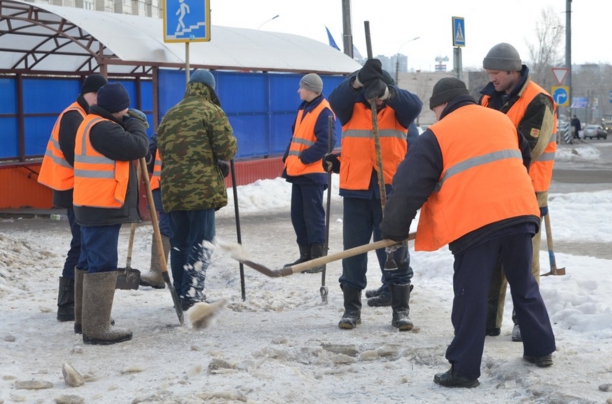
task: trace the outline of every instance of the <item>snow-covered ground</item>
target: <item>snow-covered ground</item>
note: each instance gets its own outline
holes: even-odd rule
[[[591,256],[556,252],[557,266],[567,268],[567,276],[542,277],[541,288],[556,333],[558,351],[554,355],[554,367],[542,369],[523,362],[521,343],[511,342],[511,303],[508,299],[501,336],[487,338],[479,387],[472,389],[447,389],[433,384],[433,375],[449,368],[443,354],[454,333],[449,319],[452,301],[452,256],[446,247],[434,253],[411,253],[415,289],[411,297],[411,316],[416,329],[402,334],[391,326],[391,309],[363,306],[361,326],[349,332],[336,327],[342,313],[342,296],[337,280],[342,268],[339,261],[328,265],[326,283],[329,288],[329,304],[321,304],[321,274],[297,274],[284,278],[269,278],[245,266],[246,301],[242,301],[239,265],[221,250],[216,250],[207,276],[206,293],[209,300],[228,299],[228,303],[208,328],[197,330],[179,325],[169,291],[146,288],[116,292],[113,313],[118,326],[131,328],[133,340],[110,346],[84,346],[80,335],[73,334],[73,324],[56,321],[57,281],[70,237],[67,222],[16,218],[0,220],[0,403],[243,403],[381,403],[404,402],[427,403],[459,402],[476,403],[612,403],[612,391],[601,391],[612,382],[612,261]],[[297,258],[297,248],[289,217],[290,186],[279,178],[238,188],[243,245],[253,260],[275,269]],[[612,243],[612,191],[554,193],[554,185],[550,205],[555,242]],[[152,228],[147,224],[137,228],[132,266],[145,271],[149,263]],[[331,253],[342,250],[341,200],[337,195],[337,176],[334,176],[330,245]],[[596,148],[582,145],[559,149],[557,162],[568,165],[600,158]],[[226,242],[236,241],[233,203],[218,212],[217,237]],[[68,387],[62,374],[62,366],[67,363],[86,378],[84,386]],[[380,273],[371,252],[368,276],[369,286],[378,288]],[[27,381],[48,382],[47,389],[36,390],[17,388]],[[120,261],[125,259],[129,229],[121,230]],[[548,254],[541,251],[541,270],[549,271]]]

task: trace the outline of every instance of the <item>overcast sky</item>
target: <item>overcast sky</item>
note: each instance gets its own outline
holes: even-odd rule
[[[535,43],[535,24],[544,9],[551,6],[559,18],[561,25],[565,26],[566,0],[425,0],[421,1],[403,0],[351,0],[351,13],[353,41],[362,56],[366,56],[364,21],[369,21],[374,56],[380,54],[391,56],[399,52],[408,55],[409,69],[433,70],[438,56],[449,56],[448,69],[452,70],[452,16],[465,18],[466,47],[462,49],[463,68],[480,68],[485,55],[492,46],[500,42],[509,42],[517,48],[523,60],[530,60],[527,43]],[[281,0],[212,0],[211,5],[211,20],[213,25],[229,26],[297,34],[327,43],[325,25],[329,28],[338,46],[343,49],[342,0],[311,0],[304,2]],[[610,36],[610,17],[612,13],[612,0],[573,0],[572,5],[572,63],[600,62],[611,63],[612,57],[607,40]],[[565,40],[563,40],[560,51],[565,55]],[[408,43],[416,36],[420,39]],[[269,20],[276,15],[280,15],[275,20]]]

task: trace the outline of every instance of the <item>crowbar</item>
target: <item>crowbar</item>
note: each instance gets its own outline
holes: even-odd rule
[[[342,259],[347,258],[374,250],[391,246],[402,242],[387,239],[386,239],[356,247],[333,254],[325,256],[308,261],[274,270],[269,268],[262,264],[238,257],[233,257],[245,265],[269,277],[283,277],[292,275],[306,270]],[[416,232],[412,232],[405,241],[414,240],[416,236]]]

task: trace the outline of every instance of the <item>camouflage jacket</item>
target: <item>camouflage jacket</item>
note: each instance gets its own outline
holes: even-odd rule
[[[220,107],[214,90],[202,83],[188,83],[183,100],[169,110],[160,124],[157,141],[162,162],[161,181],[161,190],[163,206],[166,212],[217,209],[227,205],[227,194],[223,176],[217,165],[217,160],[232,160],[237,150],[237,141],[233,134],[232,128],[225,113]]]

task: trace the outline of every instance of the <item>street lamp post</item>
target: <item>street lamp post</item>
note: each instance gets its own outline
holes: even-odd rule
[[[399,83],[399,61],[400,51],[402,47],[408,43],[412,42],[421,38],[418,36],[403,43],[402,43],[398,49],[396,56],[396,62],[395,81],[397,86]]]
[[[279,16],[278,14],[271,18],[272,19],[267,20],[261,24],[258,28],[258,30],[261,29],[262,26],[271,21],[279,17],[280,15]]]

